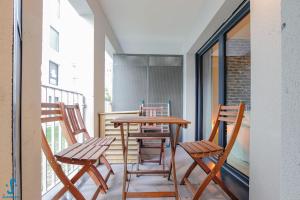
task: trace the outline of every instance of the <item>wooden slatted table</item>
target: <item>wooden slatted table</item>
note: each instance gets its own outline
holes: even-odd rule
[[[123,154],[124,164],[124,171],[122,193],[122,199],[124,200],[127,198],[150,198],[171,197],[175,197],[175,199],[178,199],[178,191],[176,173],[175,160],[175,156],[176,146],[179,138],[180,132],[181,127],[186,128],[190,122],[180,118],[174,117],[152,117],[140,116],[138,117],[128,117],[118,118],[112,121],[115,128],[120,127],[121,133],[121,138]],[[173,124],[177,126],[175,136],[171,133],[167,134],[162,132],[163,135],[157,134],[158,133],[153,134],[147,133],[139,133],[139,138],[144,134],[145,137],[163,137],[170,138],[171,148],[171,157],[169,166],[169,170],[159,170],[129,171],[127,168],[128,143],[128,137],[132,136],[134,137],[138,134],[129,134],[129,128],[130,124],[164,124],[169,125]],[[169,179],[172,172],[173,175],[174,191],[149,192],[128,192],[126,187],[128,179],[128,174],[169,174]],[[125,139],[124,127],[125,123],[127,127],[128,134]]]

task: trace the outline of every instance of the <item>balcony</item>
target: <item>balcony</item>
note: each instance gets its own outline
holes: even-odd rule
[[[299,1],[277,0],[231,0],[193,1],[171,0],[158,1],[124,0],[45,0],[41,1],[31,0],[1,0],[0,5],[0,123],[1,130],[0,149],[0,198],[13,199],[50,199],[62,187],[41,150],[41,139],[44,134],[52,152],[57,153],[69,148],[58,122],[50,122],[42,126],[46,133],[41,135],[41,102],[64,102],[68,104],[79,103],[87,129],[92,137],[115,136],[116,140],[107,151],[106,155],[116,173],[108,182],[109,189],[106,194],[101,193],[97,199],[120,199],[121,186],[123,174],[123,157],[121,132],[116,128],[125,121],[106,125],[111,120],[105,117],[120,117],[126,114],[136,116],[140,105],[144,102],[166,103],[171,100],[171,114],[191,122],[178,138],[180,142],[197,142],[183,151],[179,144],[175,160],[178,180],[183,177],[192,157],[215,154],[211,159],[203,159],[210,169],[216,166],[213,162],[221,158],[220,149],[229,143],[235,129],[230,118],[219,124],[218,136],[207,143],[199,141],[209,138],[210,130],[217,124],[218,104],[230,106],[244,102],[245,110],[239,133],[229,155],[220,171],[208,185],[202,199],[226,199],[230,198],[215,183],[221,179],[230,190],[241,199],[275,199],[300,199],[299,148],[300,78],[299,66],[300,44],[299,14],[300,6]],[[130,179],[133,184],[128,188],[132,191],[171,189],[171,183],[159,176],[136,176],[131,174]],[[129,171],[137,167],[139,141],[130,138],[128,149]],[[96,184],[85,174],[76,186],[88,199]],[[205,183],[203,170],[197,168],[192,174],[189,186]],[[61,165],[68,179],[82,169],[72,165]],[[178,185],[182,199],[191,199],[192,195],[184,186]],[[78,146],[85,147],[86,140],[78,134]],[[171,159],[170,146],[166,141],[167,161]],[[154,168],[154,164],[145,163],[141,167],[148,169]],[[106,172],[101,160],[96,169]],[[209,151],[201,149],[203,144],[211,145]],[[144,117],[156,125],[162,122]],[[68,194],[63,199],[73,199],[72,195]],[[163,193],[171,197],[175,192]],[[137,194],[129,193],[130,198]],[[50,111],[54,115],[60,112]]]

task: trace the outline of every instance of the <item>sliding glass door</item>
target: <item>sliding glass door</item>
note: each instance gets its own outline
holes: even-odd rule
[[[238,136],[234,146],[229,156],[227,161],[230,165],[234,167],[249,177],[249,146],[250,124],[250,117],[251,105],[250,101],[251,97],[251,76],[250,33],[250,14],[248,14],[226,34],[226,55],[225,64],[226,68],[225,77],[225,101],[226,105],[233,105],[237,104],[241,102],[245,103],[246,109],[245,116]],[[233,128],[233,125],[227,124],[226,126],[226,130],[227,142],[231,136],[231,132]]]
[[[219,104],[231,105],[235,105],[241,102],[246,103],[246,110],[242,125],[237,139],[224,167],[231,174],[243,183],[248,186],[249,182],[249,145],[250,125],[251,103],[251,62],[250,45],[251,41],[250,34],[250,8],[249,3],[243,7],[230,19],[221,27],[219,32],[214,35],[198,52],[196,56],[197,66],[196,65],[197,79],[196,83],[197,91],[197,105],[197,110],[196,139],[208,139],[210,132],[215,121]],[[221,123],[218,136],[214,142],[221,146],[225,147],[231,136],[233,125],[231,124]]]
[[[203,76],[202,75],[203,101],[203,137],[208,140],[214,121],[215,117],[216,118],[219,101],[219,88],[218,84],[219,84],[218,78],[219,70],[219,44],[217,43],[214,45],[208,50],[203,54],[202,61],[203,66],[202,70]],[[216,142],[218,141],[216,137]]]

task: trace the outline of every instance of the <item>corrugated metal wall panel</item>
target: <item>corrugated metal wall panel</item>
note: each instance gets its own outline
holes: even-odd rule
[[[116,54],[114,57],[113,82],[113,111],[136,110],[143,100],[147,103],[167,103],[170,99],[171,103],[171,115],[182,117],[183,97],[183,56],[149,55],[136,55]]]
[[[113,98],[112,107],[113,111],[120,111],[137,110],[142,101],[147,98],[147,74],[148,58],[145,56],[134,56],[114,55],[113,78],[113,93],[112,100]]]
[[[148,101],[158,103],[165,103],[169,101],[171,102],[171,115],[175,116],[182,117],[182,98],[183,100],[182,93],[182,67],[159,66],[150,66],[149,69],[149,97]]]

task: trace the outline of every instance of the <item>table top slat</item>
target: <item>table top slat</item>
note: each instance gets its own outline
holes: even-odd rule
[[[123,117],[112,120],[111,122],[115,124],[130,123],[151,123],[170,124],[177,124],[186,125],[190,124],[190,122],[181,118],[169,116],[151,117],[146,116],[142,116],[134,117],[129,116],[127,117]]]

